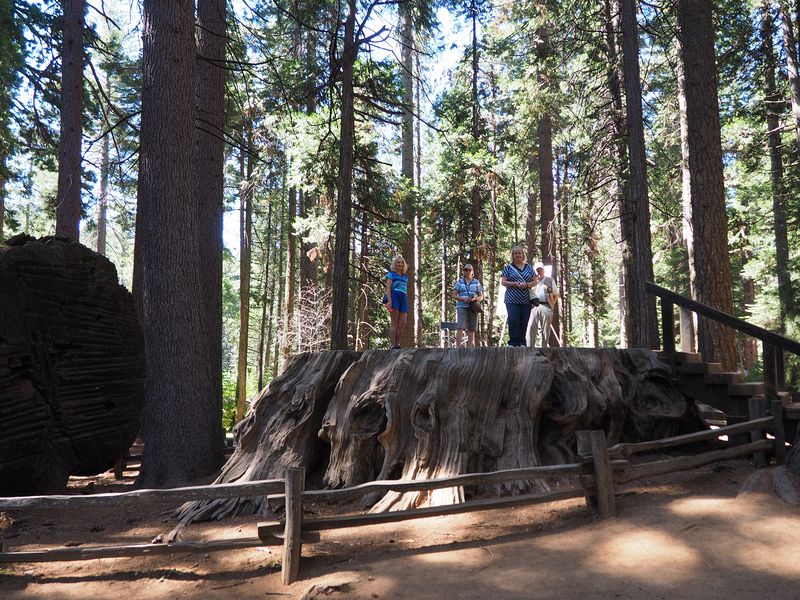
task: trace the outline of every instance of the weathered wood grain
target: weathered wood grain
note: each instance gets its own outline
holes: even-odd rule
[[[301,468],[287,469],[285,494],[286,500],[286,514],[284,536],[282,570],[282,581],[285,585],[289,585],[298,579],[302,547],[301,530],[303,510],[302,501],[302,493],[304,488],[305,470]]]
[[[119,284],[113,263],[78,243],[58,238],[35,239],[20,235],[0,246],[0,493],[7,495],[61,492],[70,474],[92,475],[110,468],[126,452],[139,431],[143,398],[144,346],[132,296]]]
[[[304,353],[293,356],[282,373],[258,395],[246,417],[236,428],[236,449],[214,483],[218,484],[283,478],[287,468],[302,467],[310,471],[325,453],[324,445],[317,436],[323,416],[337,384],[347,369],[361,354],[349,351],[329,351],[316,353]],[[241,513],[268,514],[266,495],[252,495],[237,498],[188,503],[180,508],[179,517],[182,522],[207,519],[218,519]]]
[[[479,348],[475,349],[437,349],[369,350],[362,354],[333,352],[298,356],[258,400],[241,429],[239,445],[218,481],[241,481],[251,476],[280,478],[287,467],[304,467],[314,480],[322,474],[324,488],[335,489],[398,479],[405,482],[449,478],[452,484],[425,490],[400,484],[376,486],[362,498],[362,506],[376,513],[459,503],[475,496],[503,496],[547,492],[553,485],[577,474],[553,473],[550,478],[520,470],[518,478],[500,477],[483,481],[457,479],[463,475],[517,469],[532,469],[575,462],[575,431],[602,429],[611,443],[636,442],[705,428],[694,403],[674,386],[669,367],[650,350],[578,349]],[[237,512],[269,512],[267,498],[248,498],[198,503],[182,512],[183,519],[220,517]],[[311,423],[318,423],[319,439],[313,433]],[[321,491],[315,500],[332,499]]]

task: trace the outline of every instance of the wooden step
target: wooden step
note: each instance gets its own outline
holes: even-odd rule
[[[750,397],[764,394],[764,384],[759,382],[747,382],[743,383],[734,383],[728,384],[728,392],[730,396],[745,396]]]
[[[683,375],[701,375],[723,373],[722,365],[719,363],[711,363],[699,362],[697,363],[691,363],[679,365],[676,365],[676,371]]]
[[[705,382],[713,384],[745,383],[744,374],[740,372],[720,372],[718,373],[710,373],[705,376]]]
[[[788,404],[784,404],[783,411],[784,409],[784,418],[788,420],[796,421],[800,421],[800,403],[797,402],[793,402]]]
[[[663,361],[676,366],[703,362],[702,361],[702,356],[698,353],[689,353],[677,351],[672,352],[658,351],[658,357]]]
[[[708,425],[723,426],[727,424],[726,417],[724,412],[707,404],[701,403],[697,403],[696,405],[702,417]]]

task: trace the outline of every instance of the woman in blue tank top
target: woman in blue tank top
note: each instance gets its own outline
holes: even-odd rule
[[[392,349],[400,348],[400,341],[401,333],[406,325],[408,310],[408,301],[407,292],[408,278],[405,274],[407,266],[403,257],[398,255],[393,258],[386,279],[386,294],[384,298],[384,306],[389,310],[391,319],[390,340]]]

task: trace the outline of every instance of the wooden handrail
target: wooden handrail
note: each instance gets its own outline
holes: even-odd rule
[[[698,302],[650,282],[645,282],[648,293],[659,297],[663,300],[690,310],[698,314],[716,321],[760,340],[775,347],[800,355],[800,343],[752,324],[714,308]]]

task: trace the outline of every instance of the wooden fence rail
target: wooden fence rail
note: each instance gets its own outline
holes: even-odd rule
[[[468,485],[477,485],[507,481],[584,475],[592,473],[591,457],[588,462],[512,469],[491,472],[467,474],[427,480],[378,480],[340,489],[303,491],[302,496],[303,501],[319,501],[334,502],[354,499],[371,493],[392,491],[399,492],[428,491],[445,488]],[[268,495],[268,500],[274,505],[284,500],[284,493]]]
[[[774,422],[773,417],[769,416],[719,428],[667,438],[637,443],[620,443],[608,448],[609,455],[614,458],[627,458],[634,454],[647,451],[660,450],[672,447],[716,439],[721,436],[763,430],[772,427]]]
[[[84,495],[79,496],[61,495],[30,496],[22,497],[0,497],[0,510],[58,508],[80,508],[92,506],[129,506],[151,501],[171,501],[183,503],[188,501],[221,499],[234,497],[263,496],[282,491],[285,483],[280,479],[274,479],[236,483],[232,483],[164,489],[146,489],[127,492]]]
[[[405,521],[414,519],[517,506],[543,503],[586,496],[586,490],[580,487],[571,487],[548,492],[468,501],[463,503],[378,513],[343,515],[313,519],[302,519],[301,528],[303,532],[318,531]],[[259,522],[258,529],[260,535],[275,535],[283,530],[285,523],[281,521]]]
[[[780,414],[713,430],[636,444],[618,444],[608,449],[603,431],[578,432],[578,461],[572,464],[514,469],[485,473],[474,473],[429,480],[406,481],[398,480],[371,482],[345,489],[304,491],[304,469],[289,469],[285,479],[158,490],[141,490],[130,492],[81,496],[51,496],[0,498],[0,509],[69,507],[74,508],[113,504],[127,506],[146,500],[173,500],[177,502],[247,496],[267,496],[270,501],[283,501],[286,506],[286,520],[258,524],[258,537],[228,539],[205,542],[186,542],[55,549],[36,551],[0,552],[0,562],[44,562],[236,549],[275,544],[283,544],[282,581],[287,585],[299,579],[302,542],[319,540],[319,531],[523,505],[582,497],[605,518],[615,515],[614,485],[652,476],[693,468],[714,462],[773,449],[777,459],[783,447],[782,422],[779,407],[773,404],[772,409]],[[547,492],[467,501],[460,504],[381,513],[343,515],[314,519],[303,519],[303,502],[352,498],[372,493],[389,491],[402,492],[427,491],[450,487],[571,476],[576,477],[580,485]],[[632,465],[618,458],[649,450],[655,450],[714,439],[721,435],[754,432],[755,441],[743,445],[687,456]],[[763,439],[763,431],[775,431],[776,440]]]

